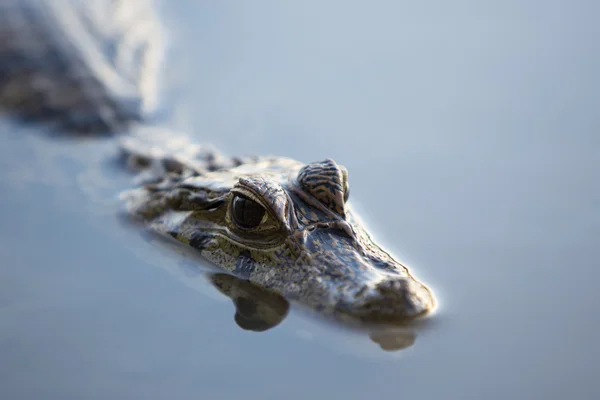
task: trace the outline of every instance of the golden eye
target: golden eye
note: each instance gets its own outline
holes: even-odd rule
[[[232,219],[238,226],[244,229],[251,229],[259,226],[266,212],[265,208],[256,202],[239,194],[234,197],[232,204]]]

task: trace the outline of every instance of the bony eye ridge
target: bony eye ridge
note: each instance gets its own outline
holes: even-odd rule
[[[258,227],[262,221],[266,211],[264,207],[258,203],[242,195],[235,195],[232,204],[232,217],[234,222],[240,227],[244,229],[250,229]]]

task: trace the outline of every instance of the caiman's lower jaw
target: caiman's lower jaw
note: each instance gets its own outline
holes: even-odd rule
[[[356,293],[353,299],[344,300],[337,303],[335,311],[366,322],[406,322],[425,315],[434,309],[435,305],[432,294],[429,289],[417,281],[408,278],[392,276],[377,283],[365,286]]]

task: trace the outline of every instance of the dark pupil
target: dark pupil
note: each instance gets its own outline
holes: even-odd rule
[[[265,209],[257,203],[244,197],[238,196],[234,198],[232,207],[233,213],[233,218],[236,223],[243,228],[256,228],[260,223],[265,213]]]

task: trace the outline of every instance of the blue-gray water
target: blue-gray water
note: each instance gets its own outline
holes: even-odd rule
[[[234,306],[192,269],[177,269],[178,253],[158,248],[118,219],[119,202],[105,203],[109,191],[126,186],[127,178],[102,162],[113,149],[108,141],[79,143],[53,138],[2,120],[0,133],[0,399],[192,399],[362,399],[366,398],[463,399],[600,398],[597,375],[600,347],[595,339],[600,325],[598,290],[600,247],[600,112],[598,3],[591,1],[499,2],[315,2],[201,2],[181,0],[162,7],[172,47],[165,79],[177,94],[176,127],[231,154],[276,154],[308,162],[330,157],[349,168],[351,191],[379,240],[413,267],[418,277],[432,285],[441,303],[432,328],[419,333],[412,348],[386,353],[366,336],[338,330],[293,311],[279,326],[262,333],[243,331],[233,322]],[[107,180],[106,192],[97,182]]]

